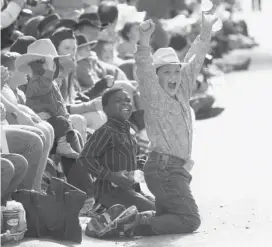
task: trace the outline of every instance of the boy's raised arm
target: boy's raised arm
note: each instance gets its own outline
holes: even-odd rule
[[[152,85],[157,79],[156,73],[155,69],[153,65],[153,61],[151,53],[150,40],[151,36],[155,29],[155,24],[150,20],[148,20],[140,24],[139,30],[140,28],[140,37],[139,46],[137,47],[137,51],[135,55],[136,69],[136,74],[138,81],[141,93],[142,94],[143,94],[142,90],[143,91],[149,90]]]
[[[215,22],[216,22],[217,18],[213,15],[209,14],[204,14],[203,12],[202,17],[202,28],[200,34],[196,38],[191,47],[187,53],[184,60],[185,63],[188,63],[188,66],[185,67],[185,71],[186,75],[189,80],[188,81],[189,85],[186,85],[191,89],[199,74],[203,64],[206,55],[209,51],[210,47],[210,43],[212,31],[212,27]],[[191,91],[193,90],[188,90]]]

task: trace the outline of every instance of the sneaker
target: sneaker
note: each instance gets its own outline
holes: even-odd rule
[[[72,149],[71,145],[69,144],[71,143],[69,143],[65,141],[66,142],[59,142],[56,150],[56,153],[60,155],[68,158],[72,158],[74,159],[78,158],[79,154],[79,153]]]
[[[88,216],[88,214],[93,208],[95,203],[95,199],[92,197],[87,199],[86,199],[82,208],[79,213],[79,216]]]
[[[133,206],[127,209],[124,206],[117,204],[108,209],[103,213],[91,219],[86,228],[85,234],[90,237],[97,238],[104,238],[122,236],[126,235],[129,230],[133,228],[136,216],[138,212],[135,206]]]

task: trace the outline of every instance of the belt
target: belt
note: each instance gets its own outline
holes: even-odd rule
[[[159,165],[161,163],[158,161],[164,161],[164,164],[167,165],[169,163],[181,164],[182,167],[186,162],[184,159],[177,157],[173,155],[170,155],[165,153],[161,153],[156,151],[153,151],[149,153],[149,157],[155,159]]]

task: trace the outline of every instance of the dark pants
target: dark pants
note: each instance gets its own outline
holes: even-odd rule
[[[70,122],[65,117],[61,116],[55,116],[48,119],[48,121],[52,126],[54,129],[55,139],[57,140],[62,137],[66,136],[67,133],[72,130],[72,126]]]
[[[87,167],[83,165],[79,162],[75,162],[71,164],[70,165],[70,169],[67,178],[68,183],[69,183],[74,186],[83,191],[87,194],[88,197],[92,197],[94,196],[93,185],[93,179],[91,175],[89,173]],[[69,166],[69,162],[68,160],[68,164]]]
[[[190,184],[192,177],[183,167],[185,162],[177,157],[165,155],[154,152],[152,151],[144,168],[145,179],[149,189],[155,197],[156,212],[156,216],[151,216],[142,221],[140,220],[139,224],[135,229],[135,235],[153,235],[191,233],[200,227],[200,218],[197,205],[191,193]]]
[[[107,208],[108,208],[116,204],[120,204],[126,207],[127,208],[131,206],[136,206],[139,212],[154,210],[155,209],[155,205],[153,201],[149,199],[142,194],[137,192],[134,190],[127,190],[117,187],[119,188],[116,188],[111,192],[99,198],[98,197],[98,202]]]

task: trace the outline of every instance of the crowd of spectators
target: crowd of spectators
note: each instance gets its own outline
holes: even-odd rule
[[[87,141],[98,129],[103,127],[111,114],[105,110],[106,99],[102,100],[102,96],[110,88],[118,91],[120,87],[126,91],[132,103],[132,115],[128,118],[139,146],[137,161],[142,160],[148,152],[149,141],[145,131],[144,113],[135,72],[135,61],[134,56],[139,39],[139,24],[146,19],[152,19],[157,26],[151,40],[152,52],[164,47],[172,47],[182,61],[201,28],[201,1],[139,0],[116,1],[112,0],[76,0],[36,0],[1,0],[1,127],[2,139],[6,139],[6,145],[1,144],[1,204],[5,205],[11,198],[11,193],[18,189],[45,191],[52,176],[58,176],[85,192],[88,197],[81,212],[82,216],[90,211],[97,200],[93,185],[95,179],[99,179],[100,173],[93,172],[96,178],[92,178],[77,161]],[[251,60],[248,55],[236,53],[240,50],[250,49],[258,45],[250,35],[246,23],[241,16],[241,10],[231,1],[222,1],[215,12],[222,22],[222,29],[213,33],[210,49],[195,83],[190,104],[193,110],[194,119],[209,117],[217,96],[211,93],[212,78],[236,70],[245,70],[249,68]],[[92,147],[96,149],[103,146],[98,137]],[[136,192],[141,192],[140,186],[135,186]],[[152,208],[149,201],[145,201],[148,208]],[[107,207],[108,202],[99,201]]]

